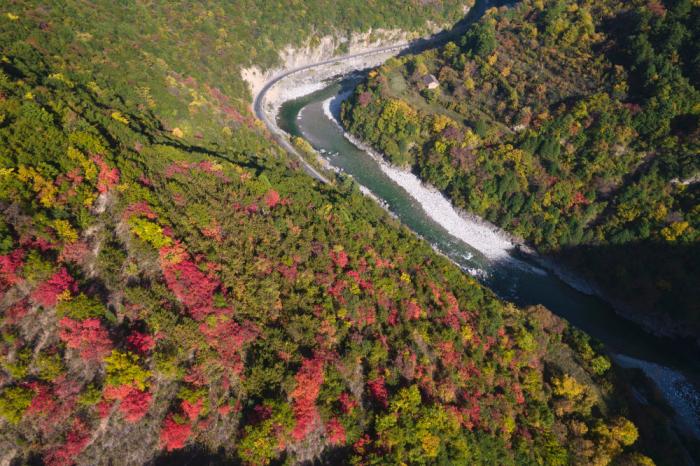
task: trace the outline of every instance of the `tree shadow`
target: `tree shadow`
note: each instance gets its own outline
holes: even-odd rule
[[[677,334],[696,338],[700,337],[700,244],[681,244],[647,240],[621,244],[599,245],[584,245],[559,249],[552,256],[556,262],[560,262],[577,271],[587,280],[597,285],[610,301],[626,313],[667,326]]]
[[[167,453],[163,453],[147,464],[150,466],[241,466],[241,462],[229,456],[221,449],[217,452],[213,452],[200,445],[197,444],[185,449]]]

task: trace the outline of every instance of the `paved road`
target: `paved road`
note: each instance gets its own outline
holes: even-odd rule
[[[337,57],[285,71],[271,78],[254,97],[253,109],[256,117],[262,121],[278,142],[286,151],[295,156],[300,160],[306,172],[323,183],[329,183],[328,179],[302,157],[289,141],[286,134],[277,126],[276,121],[271,121],[263,108],[267,92],[280,81],[294,74],[315,68],[352,59],[395,51],[397,55],[403,52],[408,51],[417,53],[428,48],[436,46],[458,36],[466,30],[470,24],[482,16],[491,3],[491,0],[482,0],[477,2],[466,17],[451,29],[437,33],[431,37],[387,46],[383,46],[357,53]]]
[[[291,154],[297,156],[304,166],[305,171],[315,178],[324,183],[328,183],[330,181],[304,159],[290,143],[287,138],[285,133],[277,126],[276,122],[270,120],[263,107],[267,92],[276,84],[280,81],[294,74],[315,68],[352,59],[395,51],[397,54],[411,46],[411,43],[407,42],[390,46],[380,47],[359,53],[351,54],[346,55],[288,70],[275,76],[268,81],[254,98],[254,112],[257,118],[261,120],[272,134],[280,145]]]

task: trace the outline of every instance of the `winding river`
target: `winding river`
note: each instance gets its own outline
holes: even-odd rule
[[[541,304],[602,342],[618,365],[640,368],[654,381],[668,403],[676,412],[678,422],[683,430],[700,438],[700,396],[694,382],[700,373],[700,363],[673,341],[651,335],[635,324],[618,316],[610,306],[595,296],[579,291],[526,258],[518,256],[507,237],[493,228],[459,214],[441,194],[421,184],[415,175],[390,166],[375,154],[350,140],[337,122],[341,102],[349,93],[356,81],[351,78],[339,79],[312,94],[286,102],[277,115],[277,126],[287,133],[305,138],[334,169],[353,177],[365,193],[370,195],[417,234],[502,298],[523,306]]]

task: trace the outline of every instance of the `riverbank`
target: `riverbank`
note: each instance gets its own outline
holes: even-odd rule
[[[265,70],[255,67],[241,69],[241,76],[248,85],[252,94],[255,114],[274,130],[275,126],[274,117],[282,103],[308,94],[323,87],[322,83],[328,79],[355,71],[373,68],[383,64],[388,58],[407,52],[414,53],[443,44],[452,39],[456,39],[495,2],[491,0],[477,0],[472,7],[463,6],[464,19],[455,24],[437,24],[430,22],[426,23],[421,31],[408,32],[396,29],[392,30],[378,29],[360,33],[353,33],[347,36],[341,34],[325,36],[306,46],[296,48],[288,46],[279,53],[281,66]]]
[[[265,70],[255,67],[241,69],[241,76],[248,85],[253,97],[253,112],[265,125],[276,140],[285,150],[299,159],[306,172],[323,183],[329,183],[328,179],[306,161],[290,142],[287,135],[278,127],[275,119],[281,105],[285,102],[311,93],[324,87],[324,83],[330,79],[353,72],[373,68],[385,62],[388,58],[407,52],[417,53],[457,38],[494,3],[490,0],[477,0],[472,7],[464,6],[464,18],[455,25],[438,25],[430,22],[423,28],[427,33],[422,35],[416,32],[411,33],[399,30],[373,30],[363,33],[354,33],[347,37],[340,35],[323,37],[314,44],[308,44],[302,48],[287,47],[280,54],[281,67]],[[339,54],[340,49],[346,52]]]
[[[424,187],[418,178],[384,163],[379,166],[398,183],[409,183],[416,191],[425,188],[423,203],[425,211],[446,211],[450,218],[445,220],[443,226],[457,237],[478,248],[482,248],[492,260],[513,260],[513,252],[549,271],[573,288],[583,293],[599,297],[611,305],[617,314],[641,326],[649,333],[666,337],[687,336],[669,321],[647,315],[641,316],[623,303],[611,298],[598,286],[567,267],[537,253],[522,240],[479,218],[457,209],[436,190]],[[357,53],[336,57],[316,63],[307,63],[312,59],[326,56],[321,52],[303,54],[294,60],[287,60],[287,65],[302,64],[296,68],[287,67],[261,74],[248,74],[246,79],[252,79],[249,83],[254,93],[256,114],[264,123],[285,149],[298,156],[307,172],[322,182],[328,183],[329,179],[307,162],[289,142],[288,135],[278,127],[276,120],[280,108],[283,103],[315,92],[323,88],[329,80],[378,65],[388,58],[408,49],[410,44],[400,43],[396,44],[383,44],[378,47],[360,45],[355,49]],[[361,148],[373,155],[372,149],[363,145]],[[462,230],[463,222],[469,227],[466,234]],[[258,80],[263,76],[270,80],[263,83]],[[358,146],[362,141],[352,140]],[[381,156],[374,154],[378,159],[385,160]],[[325,52],[329,53],[330,48],[326,47]]]
[[[358,148],[372,156],[386,175],[395,182],[404,188],[421,206],[426,213],[430,217],[444,228],[451,234],[483,253],[485,257],[492,261],[507,260],[513,259],[511,253],[516,247],[509,236],[504,234],[493,225],[478,218],[469,217],[458,211],[437,189],[425,184],[411,172],[391,165],[379,154],[370,147],[347,132],[342,126],[337,116],[340,105],[344,99],[348,97],[350,93],[342,93],[335,97],[325,100],[323,104],[324,113],[342,132],[345,138]],[[437,211],[441,215],[434,215]]]
[[[594,284],[584,279],[571,270],[549,258],[540,255],[522,239],[481,218],[456,207],[436,188],[425,183],[408,170],[389,164],[386,158],[365,143],[346,131],[339,119],[339,111],[342,101],[349,97],[350,92],[345,92],[323,102],[325,115],[343,132],[344,137],[354,145],[372,156],[378,163],[381,169],[393,180],[402,186],[419,202],[429,216],[455,236],[483,252],[491,260],[515,260],[514,253],[521,255],[534,262],[544,269],[552,273],[564,282],[581,293],[596,296],[613,305],[612,301]],[[618,314],[628,319],[628,314],[616,308]],[[527,266],[536,271],[536,267],[526,264],[522,264]],[[657,334],[649,328],[650,333]],[[668,336],[662,334],[656,336]]]
[[[399,37],[398,43],[366,44],[354,47],[354,52],[340,56],[333,56],[335,49],[321,45],[317,48],[305,49],[299,52],[299,56],[295,56],[292,49],[286,51],[292,55],[283,60],[285,64],[280,68],[264,71],[257,68],[242,69],[242,77],[249,84],[253,98],[253,112],[265,125],[277,142],[289,153],[297,157],[306,172],[320,182],[329,183],[329,179],[320,172],[290,143],[288,135],[278,127],[276,120],[280,108],[283,103],[312,93],[323,88],[327,80],[352,72],[377,66],[389,58],[410,47],[410,43],[402,41],[403,37]]]
[[[682,426],[683,430],[696,438],[700,439],[700,422],[697,417],[697,413],[700,412],[700,398],[695,390],[692,382],[679,372],[657,364],[623,355],[616,355],[612,358],[621,368],[641,370],[647,377],[653,381],[660,392],[676,414],[675,419],[678,424]]]

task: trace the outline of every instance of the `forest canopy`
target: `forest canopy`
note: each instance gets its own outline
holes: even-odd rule
[[[696,337],[700,331],[700,296],[697,288],[700,223],[699,184],[700,156],[700,5],[690,0],[660,2],[578,1],[522,1],[512,8],[493,9],[458,40],[438,49],[387,62],[360,85],[344,108],[343,122],[351,132],[374,145],[394,164],[406,166],[447,195],[455,205],[495,223],[535,246],[537,250],[569,265],[588,278],[628,316],[669,334]],[[428,90],[420,80],[429,73],[439,78],[439,89]]]
[[[464,15],[463,1],[431,1],[177,2],[63,2],[59,5],[17,0],[0,7],[0,449],[9,462],[52,465],[143,464],[200,449],[234,463],[262,465],[317,461],[335,464],[654,464],[640,452],[655,449],[638,441],[639,430],[630,420],[629,393],[602,347],[542,307],[522,309],[501,301],[397,222],[350,183],[319,184],[302,172],[252,117],[248,92],[237,72],[250,64],[272,65],[284,44],[298,45],[328,33],[386,28],[422,29],[428,20],[449,24]],[[382,115],[388,132],[402,132],[401,155],[422,130],[421,110],[397,97]],[[464,44],[446,48],[446,59],[489,51],[490,28]],[[488,123],[463,134],[475,146],[488,136]],[[528,156],[516,144],[498,156],[514,162]],[[452,132],[453,120],[430,118],[435,131]]]

